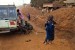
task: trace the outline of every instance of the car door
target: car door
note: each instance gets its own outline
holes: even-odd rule
[[[0,28],[9,28],[9,20],[0,20]]]

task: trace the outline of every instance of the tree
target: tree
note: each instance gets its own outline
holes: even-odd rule
[[[52,3],[52,2],[56,0],[48,0],[48,2]]]
[[[50,3],[54,1],[55,0],[31,0],[31,6],[38,7],[42,7],[44,3],[49,3],[50,1]]]

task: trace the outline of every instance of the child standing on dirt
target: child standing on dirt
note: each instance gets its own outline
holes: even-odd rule
[[[30,19],[30,14],[28,12],[27,17],[29,21]]]
[[[49,16],[48,20],[45,25],[46,29],[46,38],[44,42],[46,44],[48,44],[50,42],[52,45],[52,41],[54,40],[54,30],[55,26],[54,25],[55,23],[53,19],[53,16]]]
[[[20,22],[21,26],[24,26],[25,25],[24,16],[21,14],[19,9],[17,9],[17,15],[19,19],[19,24]]]

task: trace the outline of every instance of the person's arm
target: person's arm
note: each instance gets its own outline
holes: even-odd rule
[[[53,19],[53,23],[56,24],[58,24],[54,21]]]
[[[45,22],[45,26],[46,28],[46,24]]]
[[[48,20],[45,24],[45,28],[48,24]]]
[[[45,28],[47,25],[47,21],[45,24]]]

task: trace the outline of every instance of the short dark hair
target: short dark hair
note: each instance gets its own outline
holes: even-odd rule
[[[53,15],[49,15],[48,17],[48,21],[53,20]]]
[[[19,9],[17,9],[17,12],[19,12]]]

